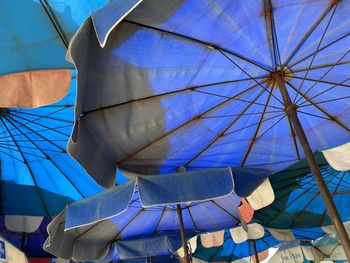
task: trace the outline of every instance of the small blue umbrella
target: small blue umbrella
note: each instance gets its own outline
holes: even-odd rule
[[[56,215],[64,208],[67,203],[92,195],[102,190],[90,177],[66,152],[66,145],[71,132],[74,115],[73,108],[75,97],[75,81],[73,81],[69,94],[62,100],[54,104],[34,109],[28,109],[0,108],[0,186],[1,206],[0,215],[16,215],[49,216]]]
[[[295,1],[291,3],[282,0],[236,1],[225,0],[203,3],[195,0],[173,1],[129,1],[115,0],[96,12],[83,26],[72,43],[70,53],[79,73],[79,81],[76,111],[76,127],[69,147],[72,154],[98,182],[106,186],[113,186],[116,167],[143,173],[164,173],[173,172],[183,165],[187,170],[214,167],[229,167],[236,166],[261,167],[275,171],[282,169],[305,157],[317,183],[319,190],[350,259],[350,240],[344,233],[344,227],[311,151],[322,150],[348,142],[350,138],[350,91],[349,87],[350,53],[349,45],[350,5],[348,1]]]
[[[240,221],[237,207],[240,203],[240,196],[249,196],[259,184],[266,178],[267,174],[265,170],[257,169],[224,169],[220,168],[188,172],[180,172],[171,174],[140,176],[115,188],[77,202],[72,203],[55,218],[48,228],[49,236],[44,246],[45,250],[61,258],[77,260],[98,259],[105,257],[114,241],[154,234],[161,231],[181,231],[182,241],[187,262],[189,260],[186,243],[185,231],[196,232],[219,230],[236,225]],[[249,182],[245,179],[249,177]]]

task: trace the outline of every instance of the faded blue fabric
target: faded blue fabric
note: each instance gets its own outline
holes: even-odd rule
[[[285,107],[280,91],[271,81],[272,73],[283,67],[286,88],[292,100],[297,106],[297,113],[313,151],[322,150],[346,143],[350,140],[350,91],[349,87],[350,53],[348,49],[350,42],[350,1],[331,2],[327,0],[290,2],[281,0],[271,1],[271,9],[261,0],[235,1],[227,0],[209,1],[185,0],[169,1],[150,0],[142,2],[113,29],[104,47],[100,46],[92,19],[86,22],[72,44],[72,57],[79,72],[79,90],[76,107],[77,121],[80,131],[75,144],[71,143],[70,152],[101,185],[113,186],[116,165],[120,168],[144,174],[172,173],[182,166],[189,170],[236,166],[260,168],[276,171],[283,169],[304,157],[302,147],[286,114]],[[121,16],[115,0],[109,7],[99,11],[97,15],[105,18],[103,32],[107,32]]]
[[[138,176],[135,181],[129,181],[124,184],[85,199],[72,203],[67,206],[65,229],[70,229],[109,218],[120,217],[120,222],[124,222],[128,218],[127,214],[134,215],[136,203],[140,210],[146,206],[159,212],[149,215],[155,219],[148,218],[147,221],[156,219],[162,216],[163,207],[169,206],[172,211],[175,204],[183,204],[187,202],[198,203],[190,206],[200,222],[205,225],[208,224],[215,228],[210,222],[204,222],[209,219],[204,217],[206,215],[213,219],[217,218],[224,221],[228,214],[222,208],[210,210],[210,207],[216,207],[215,202],[204,202],[211,200],[216,200],[225,207],[233,205],[228,211],[235,211],[234,203],[240,204],[240,198],[234,193],[240,190],[235,185],[234,179],[230,169],[225,169],[220,168],[216,169],[200,170],[188,172],[181,172],[170,174],[147,176]],[[244,174],[245,178],[237,176],[240,187],[245,188],[246,195],[242,197],[249,196],[268,175],[266,171],[261,169],[237,169],[233,168],[233,174]],[[190,222],[191,227],[197,228],[192,221]],[[205,214],[200,219],[202,209]],[[190,218],[195,215],[190,215],[186,213]],[[247,176],[251,180],[245,180]],[[223,216],[222,220],[218,217]],[[195,210],[198,205],[198,211]],[[165,227],[164,230],[170,230]],[[236,215],[228,215],[232,217]]]
[[[67,50],[69,40],[80,26],[89,16],[92,12],[106,4],[108,0],[93,0],[95,1],[83,0],[78,1],[72,0],[59,1],[57,0],[18,0],[14,1],[1,1],[0,6],[0,14],[2,22],[0,25],[0,33],[1,37],[0,50],[1,63],[0,64],[0,75],[18,72],[45,69],[74,68],[73,65],[65,61],[65,54]]]
[[[77,162],[67,154],[66,147],[72,128],[74,117],[73,109],[76,92],[75,72],[73,78],[70,90],[67,96],[57,103],[43,107],[32,109],[1,109],[0,120],[0,174],[1,182],[0,200],[1,206],[0,211],[1,215],[22,215],[43,216],[56,215],[69,203],[97,193],[105,189],[97,185],[94,181]]]
[[[143,205],[148,206],[189,202],[213,199],[231,194],[234,189],[234,181],[230,169],[209,169],[209,170],[186,172],[182,173],[174,173],[163,176],[156,175],[152,176],[144,176],[138,178],[139,194]]]

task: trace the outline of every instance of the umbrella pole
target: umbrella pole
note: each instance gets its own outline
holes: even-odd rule
[[[339,214],[333,201],[332,196],[323,178],[316,160],[314,156],[307,138],[297,115],[297,105],[293,104],[291,100],[285,85],[282,69],[280,72],[276,72],[275,75],[276,81],[280,90],[285,106],[285,113],[290,119],[292,123],[295,130],[296,134],[299,139],[305,154],[306,159],[311,170],[313,174],[324,203],[325,203],[326,207],[336,231],[338,235],[345,253],[349,262],[350,262],[350,242],[349,238]]]
[[[21,238],[20,250],[23,252],[24,252],[25,236],[26,237],[24,232],[23,231]]]
[[[184,250],[184,254],[186,263],[190,263],[190,259],[188,250],[187,243],[184,226],[183,221],[182,213],[181,209],[180,204],[176,204],[177,215],[179,220],[180,228],[181,237],[182,241],[182,245]]]
[[[257,263],[260,263],[257,249],[256,245],[256,241],[254,240],[252,240],[254,252],[255,259]]]

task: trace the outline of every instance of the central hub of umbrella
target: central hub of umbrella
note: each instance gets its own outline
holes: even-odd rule
[[[270,72],[270,73],[265,79],[265,83],[269,86],[273,88],[278,88],[278,78],[282,75],[285,81],[286,81],[290,80],[293,76],[293,74],[291,70],[288,67],[284,66],[283,68],[279,67],[275,69],[277,70]]]
[[[0,116],[2,117],[7,115],[9,111],[9,109],[7,108],[0,108]]]

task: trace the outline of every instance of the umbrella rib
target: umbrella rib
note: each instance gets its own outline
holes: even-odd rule
[[[240,219],[231,214],[228,210],[222,207],[222,206],[215,202],[215,200],[209,200],[213,203],[223,211],[226,213],[235,220],[239,222],[240,222]]]
[[[123,162],[137,154],[153,144],[161,140],[167,136],[171,134],[184,127],[190,123],[196,120],[200,119],[200,117],[217,108],[240,96],[241,96],[246,93],[257,87],[257,85],[254,85],[249,88],[239,93],[232,97],[225,100],[226,101],[221,102],[213,107],[210,108],[202,113],[199,114],[175,128],[159,137],[151,142],[142,147],[120,161],[116,164],[118,165]]]
[[[247,62],[266,71],[270,72],[270,69],[242,55],[223,48],[221,47],[216,46],[210,43],[197,39],[184,35],[174,32],[169,31],[159,28],[147,25],[133,21],[125,19],[121,23],[126,23],[136,25],[136,26],[156,31],[182,39],[195,43],[198,45],[203,46],[207,48],[213,48],[219,51],[223,51],[229,53],[229,54]]]
[[[8,142],[4,142],[0,141],[0,147],[2,144],[2,147],[9,147],[8,149],[12,149],[10,147],[14,147],[16,146],[12,143]],[[50,149],[42,148],[43,150],[48,151],[54,152],[61,153],[61,151]],[[30,149],[37,149],[36,147],[26,146],[21,146],[21,148]]]
[[[255,141],[256,141],[262,137],[269,131],[279,123],[287,116],[285,115],[284,115],[279,119],[272,125],[267,129],[260,135],[257,137]]]
[[[136,220],[145,209],[145,208],[142,207],[142,209],[127,223],[119,232],[113,240],[113,241],[117,241],[120,236],[121,236],[123,231],[125,231],[128,226],[135,220]]]
[[[333,86],[315,95],[310,98],[312,101],[315,97],[316,98],[325,93],[328,92],[333,89],[337,87],[339,85],[333,85]],[[340,83],[338,84],[343,84],[343,83],[348,81],[350,78],[350,77],[346,79]],[[305,101],[301,103],[300,102],[299,107],[300,107],[307,102]]]
[[[232,98],[232,97],[227,96],[203,91],[195,90],[194,92],[202,93],[205,94],[219,97],[228,99]],[[238,101],[242,102],[251,103],[252,101],[242,99],[238,98],[237,98],[232,99]],[[283,108],[277,107],[276,106],[268,105],[269,108],[279,109],[280,110],[284,110]],[[264,106],[266,105],[262,103],[254,102],[253,104],[255,105]],[[264,92],[264,90],[261,91]],[[205,118],[207,118],[206,116]]]
[[[40,2],[46,13],[51,22],[55,29],[62,41],[66,49],[68,49],[69,43],[58,21],[47,0],[40,0]]]
[[[45,115],[39,116],[41,117],[36,118],[33,120],[27,122],[22,125],[22,126],[26,126],[29,122],[30,123],[34,121],[37,121],[41,119],[45,118],[49,116],[65,109],[66,108],[59,108],[59,109],[49,113]],[[15,115],[13,115],[17,117],[19,115],[17,114]],[[0,133],[0,135],[2,134],[4,133]]]
[[[304,80],[315,82],[319,82],[321,83],[333,85],[337,86],[348,87],[349,89],[350,85],[348,84],[344,84],[344,82],[348,81],[350,78],[347,78],[346,80],[339,83],[334,82],[325,80],[309,78],[303,78],[293,75],[295,76],[289,76],[292,78]]]
[[[295,88],[290,82],[286,81],[286,82],[291,88],[297,92],[313,106],[319,110],[321,112],[331,119],[331,120],[335,122],[340,126],[349,132],[350,132],[350,129],[335,117],[331,115],[326,111],[314,102],[307,97],[305,93],[302,93]]]
[[[256,115],[260,115],[264,112],[254,112],[250,113],[236,114],[219,115],[213,116],[202,117],[203,119],[218,118],[235,117],[240,116],[238,115],[247,116]],[[266,111],[267,114],[278,113],[280,113],[280,111]],[[256,105],[258,105],[257,103]]]
[[[19,129],[17,129],[19,132],[23,134],[23,136],[27,138],[27,140],[37,147],[38,150],[46,157],[45,159],[49,160],[56,168],[67,180],[75,189],[82,197],[86,197],[87,196],[83,195],[73,182],[72,182],[70,178],[68,178],[61,168],[55,163],[55,161],[34,142],[21,130]],[[31,129],[27,127],[30,131]],[[54,143],[53,145],[54,145],[57,147]],[[10,122],[12,123],[11,120]],[[39,136],[41,137],[40,134]]]
[[[159,226],[161,222],[161,221],[166,209],[166,206],[164,206],[162,210],[162,212],[157,223],[155,228],[153,232],[154,235],[156,233]]]
[[[350,36],[350,32],[340,37],[326,45],[306,56],[302,58],[296,62],[290,65],[289,64],[289,68],[293,68],[296,65],[302,62],[312,56],[316,53],[318,53],[322,51],[330,46],[347,37]],[[293,70],[293,72],[296,72],[296,70]]]
[[[178,93],[181,93],[191,91],[198,91],[195,89],[204,88],[215,86],[226,84],[230,84],[239,82],[252,80],[254,78],[246,78],[244,79],[228,81],[216,82],[208,84],[199,85],[182,89],[159,94],[141,98],[135,99],[128,101],[116,104],[114,104],[86,111],[81,114],[80,118],[81,118],[90,113],[98,111],[125,105],[131,103],[137,102],[154,98],[166,96]],[[263,75],[265,76],[260,76],[255,79],[263,79],[267,77],[267,75]]]
[[[298,160],[302,160],[301,159],[298,146],[297,141],[296,134],[292,125],[290,118],[290,116],[286,116],[288,117],[289,129],[290,129],[293,143],[297,157]]]
[[[1,147],[1,148],[13,151],[22,153],[33,156],[33,157],[37,157],[39,158],[46,159],[42,156],[38,155],[28,152],[21,150],[20,152],[18,149],[14,149],[10,147],[2,146]],[[14,145],[12,146],[17,148],[17,146]],[[22,146],[21,148],[23,148]]]
[[[243,115],[242,114],[246,112],[261,95],[264,91],[262,89],[259,94],[243,109],[239,115],[235,118],[212,140],[194,156],[185,164],[182,166],[186,166],[185,167],[195,160],[209,148],[218,140],[224,136],[225,132],[231,128]]]
[[[264,14],[266,26],[267,35],[269,42],[270,49],[273,55],[274,67],[275,68],[279,65],[277,64],[282,65],[280,54],[278,46],[278,42],[276,30],[275,26],[275,22],[273,12],[273,8],[271,2],[271,0],[264,0]]]
[[[15,157],[4,151],[0,149],[0,152],[18,161],[24,164],[26,164],[26,162]]]
[[[336,101],[350,98],[350,94],[349,96],[341,97],[339,98],[326,100],[317,102],[317,104],[321,104],[325,103],[332,102]],[[303,105],[299,106],[300,108],[304,107],[313,106],[313,104],[312,103],[308,104],[303,103]]]
[[[29,141],[36,145],[27,135],[29,134],[24,132],[18,129],[24,127],[31,132],[42,139],[47,140],[45,141],[56,147],[62,151],[63,154],[64,152],[65,154],[66,150],[57,144],[55,143],[53,143],[53,141],[46,138],[40,134],[35,131],[31,128],[27,126],[21,125],[22,123],[17,120],[13,119],[12,120],[12,121],[20,125],[17,128],[14,124],[13,126],[17,129],[15,130],[21,131],[22,135]]]
[[[341,61],[334,63],[329,63],[325,64],[315,65],[310,68],[312,70],[316,69],[320,69],[329,67],[343,65],[350,64],[350,60],[348,60],[341,62]],[[301,68],[293,70],[291,71],[294,73],[296,73],[308,70],[308,68],[303,67],[305,68]],[[287,77],[293,77],[290,73]]]
[[[36,191],[44,209],[47,216],[50,216],[49,211],[47,207],[41,191],[41,188],[39,188],[37,182],[35,178],[31,167],[29,162],[27,162],[27,161],[20,149],[20,148],[15,140],[13,140],[17,147],[24,161],[24,163],[28,169],[29,174],[31,177],[33,181]],[[1,119],[6,127],[8,127],[7,126],[3,120]],[[12,134],[10,131],[9,134]]]
[[[27,121],[26,124],[30,123],[34,123],[33,124],[47,129],[51,131],[53,131],[59,134],[66,136],[70,136],[70,134],[67,134],[62,132],[58,130],[57,131],[55,127],[50,127],[43,124],[39,123],[35,121],[30,121],[32,120],[22,117],[21,117],[18,115],[15,116],[15,117],[24,121]],[[25,127],[28,125],[22,125],[22,127],[25,126]],[[71,122],[71,125],[73,125],[73,122]],[[24,123],[20,122],[18,122],[22,124]],[[11,118],[14,119],[16,118]]]
[[[228,136],[232,134],[243,130],[247,128],[252,127],[259,124],[261,122],[255,122],[255,123],[248,125],[242,128],[240,128],[238,129],[225,134],[224,136]],[[280,114],[276,115],[272,117],[264,119],[262,122],[264,122],[274,119],[278,117],[286,115],[283,113]]]
[[[331,22],[337,9],[338,5],[339,4],[336,4],[324,30],[320,39],[319,40],[316,50],[316,53],[313,55],[310,63],[307,70],[306,71],[298,89],[300,91],[304,83],[306,77],[307,77],[311,67],[313,63],[315,58],[316,58],[317,52],[319,49],[325,36]],[[293,98],[293,102],[294,104],[297,99],[298,93],[296,93],[294,99]]]
[[[281,105],[284,105],[284,103],[274,95],[273,95],[271,91],[269,91],[267,87],[263,86],[262,83],[259,82],[250,75],[246,70],[241,67],[232,59],[224,52],[220,50],[218,50],[219,52],[220,53],[233,64],[238,68],[245,74],[249,77],[253,79],[261,88],[267,92],[272,94],[272,95],[277,101],[281,103]]]
[[[272,8],[270,0],[263,0],[264,4],[263,5],[264,11],[263,15],[265,19],[265,24],[268,41],[269,47],[273,57],[273,68],[276,68],[278,63],[277,62],[276,54],[275,50],[274,37],[272,22],[273,21],[272,14]]]
[[[265,104],[263,112],[260,117],[259,123],[256,128],[252,138],[250,141],[249,146],[244,156],[240,166],[243,167],[250,153],[257,138],[257,136],[259,132],[262,122],[264,118],[267,107],[271,98],[272,92],[272,91],[271,92],[268,96]]]
[[[11,109],[11,112],[15,112],[15,113],[27,115],[36,117],[40,117],[43,115],[41,115],[30,113],[23,111],[18,111]],[[47,116],[47,117],[44,118],[46,119],[50,119],[56,121],[64,122],[72,124],[74,122],[72,121],[66,120],[58,118],[54,118],[54,117]]]
[[[326,9],[322,14],[316,21],[304,36],[285,61],[283,66],[286,66],[295,55],[300,48],[313,32],[319,25],[322,21],[327,15],[333,7],[338,1],[339,0],[332,0],[332,1]]]
[[[318,80],[318,81],[317,81],[303,94],[307,95],[311,90],[311,89],[315,87],[319,81],[319,80],[321,80],[337,65],[348,53],[349,55],[350,50],[349,48],[349,50],[332,66],[331,67],[331,68],[327,70],[328,71],[324,73]],[[301,98],[299,98],[299,100],[294,104],[298,104],[300,102]]]
[[[315,114],[310,113],[299,110],[296,112],[300,113],[310,116],[319,118],[327,120],[331,120],[331,119],[326,117]]]
[[[196,231],[199,232],[198,226],[197,225],[194,220],[193,216],[190,210],[188,205],[186,203],[185,207],[186,205],[186,209],[187,209],[189,214],[194,226]]]

